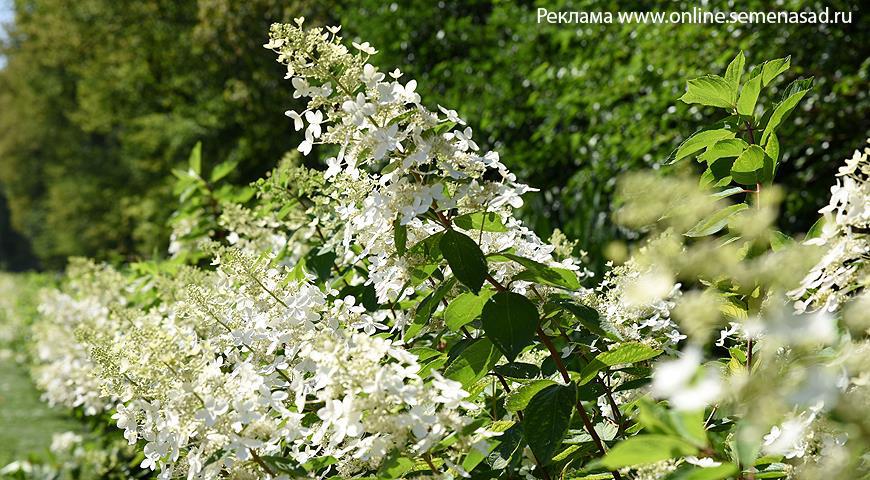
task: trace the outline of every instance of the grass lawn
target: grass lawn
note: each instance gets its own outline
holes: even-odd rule
[[[81,429],[81,424],[70,417],[62,409],[53,409],[39,399],[39,393],[32,384],[27,370],[11,359],[0,355],[0,468],[15,459],[25,459],[32,455],[43,455],[49,448],[53,433],[72,430],[77,431]]]

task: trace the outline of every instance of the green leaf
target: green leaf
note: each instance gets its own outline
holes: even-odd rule
[[[433,129],[435,136],[440,136],[445,133],[449,131],[456,126],[456,123],[451,121],[445,121],[435,126]]]
[[[725,79],[731,86],[735,93],[739,86],[740,82],[745,66],[745,57],[743,51],[740,51],[729,64],[726,70]]]
[[[515,275],[512,279],[514,281],[527,281],[564,289],[569,290],[577,290],[581,286],[575,274],[571,271],[566,269],[546,266],[542,266],[542,268],[530,269],[525,270]]]
[[[734,215],[748,208],[748,204],[742,203],[729,206],[715,213],[706,219],[702,220],[683,235],[690,237],[701,237],[711,235],[723,229],[727,224],[729,219]]]
[[[397,451],[395,451],[389,455],[381,465],[377,473],[377,479],[394,479],[401,478],[415,467],[415,461],[409,458],[403,456]]]
[[[560,300],[553,303],[559,307],[569,312],[576,317],[581,324],[589,331],[601,337],[615,339],[617,338],[611,333],[604,330],[601,326],[599,313],[593,308],[567,300]]]
[[[540,368],[536,365],[528,363],[518,362],[511,362],[494,367],[495,372],[505,377],[509,378],[526,380],[535,378],[540,372]]]
[[[781,470],[776,471],[767,471],[754,474],[757,480],[766,479],[772,479],[785,478],[789,476],[788,472]]]
[[[515,412],[524,410],[535,395],[542,390],[552,385],[557,385],[555,381],[547,379],[540,379],[514,389],[507,397],[505,403],[505,407],[508,411]]]
[[[201,153],[202,145],[199,140],[195,145],[190,154],[188,162],[189,162],[189,167],[197,176],[201,176]]]
[[[767,180],[765,172],[766,169],[772,167],[770,160],[766,159],[766,155],[763,149],[757,145],[750,145],[735,161],[731,169],[731,177],[738,183],[745,185],[754,185]]]
[[[451,379],[460,382],[465,389],[472,385],[484,376],[498,361],[502,355],[496,348],[491,341],[485,338],[479,338],[473,340],[452,362],[448,364],[444,372],[444,376]]]
[[[715,467],[697,467],[681,468],[666,478],[668,480],[722,480],[734,476],[738,471],[737,465],[725,463]],[[755,479],[761,478],[756,474]]]
[[[537,307],[523,295],[508,291],[501,291],[490,298],[483,308],[481,316],[483,329],[488,337],[505,355],[508,361],[513,361],[522,350],[533,342],[539,319]]]
[[[820,217],[810,228],[804,237],[804,241],[813,239],[818,238],[822,235],[824,229],[825,223],[825,217]]]
[[[577,277],[572,271],[566,269],[548,266],[536,261],[517,255],[510,253],[502,253],[501,255],[514,261],[527,268],[525,271],[519,273],[513,277],[513,280],[519,280],[533,282],[569,290],[576,290],[581,286]]]
[[[757,75],[745,83],[741,91],[737,104],[737,114],[751,116],[754,112],[757,101],[761,88],[761,84],[762,80],[761,75]]]
[[[569,385],[554,385],[547,387],[535,394],[525,409],[525,417],[523,423],[524,434],[527,442],[532,451],[544,465],[549,464],[553,455],[559,447],[568,429],[576,398],[576,387],[573,383]]]
[[[682,142],[672,155],[667,164],[673,164],[691,155],[712,145],[721,140],[735,137],[735,131],[723,128],[707,129],[698,131]]]
[[[762,86],[766,86],[776,77],[790,68],[790,56],[784,58],[776,59],[765,62],[762,68]]]
[[[708,75],[687,81],[686,93],[679,99],[688,104],[698,104],[716,107],[729,108],[734,106],[736,99],[736,89],[732,89],[731,84],[724,78],[714,75]]]
[[[485,280],[487,273],[487,265],[485,257],[477,243],[466,235],[454,230],[446,230],[439,241],[439,247],[444,257],[447,261],[455,277],[463,284],[475,293],[479,292]]]
[[[807,79],[800,79],[796,80],[789,85],[785,91],[780,102],[775,106],[762,135],[760,143],[765,145],[769,136],[773,134],[780,125],[794,109],[800,101],[812,87],[813,79],[811,77]]]
[[[712,159],[704,176],[703,175],[700,183],[702,187],[706,188],[710,186],[714,187],[718,187],[730,185],[731,181],[731,168],[737,156],[723,157]],[[729,153],[720,150],[721,154]],[[708,179],[703,177],[709,176]],[[711,157],[715,154],[711,153]]]
[[[444,312],[444,320],[447,327],[453,331],[457,331],[463,326],[471,322],[480,315],[486,302],[495,293],[491,290],[483,290],[477,295],[470,292],[463,293],[452,300],[448,305]]]
[[[749,145],[741,139],[735,138],[721,140],[710,146],[708,146],[705,152],[698,157],[699,161],[703,161],[711,165],[717,160],[723,158],[738,157]]]
[[[701,448],[707,447],[708,441],[705,426],[705,413],[704,409],[689,411],[669,411],[672,423],[677,433],[685,440]]]
[[[620,345],[613,349],[603,352],[598,355],[584,367],[578,381],[578,385],[583,385],[587,383],[595,377],[599,371],[610,366],[622,364],[631,364],[647,360],[653,358],[662,352],[639,342],[628,342]]]
[[[453,219],[453,223],[460,228],[467,230],[479,230],[491,232],[506,232],[507,230],[499,215],[493,212],[475,212],[458,216]]]
[[[437,309],[439,304],[453,287],[455,283],[455,279],[451,278],[442,282],[436,289],[422,300],[421,300],[416,309],[414,320],[405,332],[404,339],[408,341],[416,336],[429,322],[432,315]]]
[[[440,241],[445,233],[444,230],[433,234],[415,244],[409,249],[412,253],[421,255],[432,261],[438,261],[443,257],[440,247]]]
[[[394,241],[397,253],[402,256],[406,253],[407,247],[407,226],[400,223],[400,219],[398,217],[393,221],[394,237]]]
[[[234,160],[229,160],[221,163],[216,166],[212,171],[210,177],[210,182],[217,182],[225,177],[230,173],[235,170],[238,165],[238,161]]]
[[[318,472],[323,469],[338,462],[338,461],[335,457],[327,455],[327,456],[316,457],[309,460],[302,465],[305,470],[309,472]]]
[[[606,468],[613,469],[629,466],[648,464],[677,457],[696,454],[698,449],[694,446],[677,437],[662,435],[637,435],[616,444],[602,459],[602,463]]]
[[[774,252],[782,250],[782,249],[794,244],[794,240],[787,235],[779,231],[774,231],[771,233],[770,242],[771,247]]]
[[[765,152],[773,161],[775,165],[779,158],[780,149],[780,145],[776,134],[771,134],[768,139],[765,145]]]
[[[733,187],[711,194],[711,198],[719,199],[726,198],[733,195],[738,194],[744,193],[744,187]]]

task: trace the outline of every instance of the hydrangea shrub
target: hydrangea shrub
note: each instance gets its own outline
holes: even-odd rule
[[[231,164],[219,164],[206,176],[197,150],[187,171],[176,171],[181,207],[173,220],[172,261],[139,263],[120,270],[81,259],[72,263],[63,288],[45,292],[34,333],[35,377],[49,402],[110,415],[131,445],[142,446],[142,466],[165,478],[467,478],[680,479],[827,478],[867,474],[867,295],[868,151],[858,152],[843,168],[823,222],[801,242],[775,230],[778,190],[774,184],[779,148],[778,128],[811,87],[811,80],[797,80],[770,106],[761,94],[789,65],[789,59],[770,60],[748,71],[741,52],[724,73],[690,80],[682,101],[725,110],[727,117],[689,137],[671,156],[672,163],[695,157],[702,166],[700,184],[685,174],[666,177],[636,174],[621,181],[618,221],[641,240],[598,281],[562,235],[544,242],[512,214],[531,190],[506,168],[496,152],[482,152],[458,112],[442,106],[430,111],[400,70],[383,72],[369,61],[376,51],[369,43],[344,43],[338,27],[306,29],[302,20],[273,26],[266,46],[286,68],[294,97],[307,100],[306,110],[286,112],[305,137],[297,152],[330,151],[326,171],[306,170],[292,154],[266,178],[242,190],[219,187]],[[673,169],[694,170],[684,162]]]

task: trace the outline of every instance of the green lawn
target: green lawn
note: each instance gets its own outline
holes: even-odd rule
[[[26,458],[31,455],[44,454],[49,448],[53,433],[72,430],[77,431],[81,429],[81,424],[70,417],[62,409],[52,409],[39,399],[39,392],[35,389],[25,368],[10,359],[0,356],[0,468],[13,460]]]

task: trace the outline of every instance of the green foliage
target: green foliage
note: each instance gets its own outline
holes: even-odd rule
[[[260,0],[242,3],[223,0],[180,2],[161,0],[121,3],[105,0],[84,0],[71,3],[55,0],[17,0],[10,3],[16,17],[0,50],[7,63],[0,71],[0,181],[8,198],[13,227],[31,242],[33,250],[47,268],[61,267],[69,255],[86,255],[102,259],[118,260],[166,255],[167,221],[172,210],[172,168],[187,168],[188,152],[198,142],[202,142],[202,158],[223,166],[212,171],[211,182],[225,179],[244,184],[262,175],[293,143],[292,127],[282,113],[288,106],[279,68],[261,43],[272,21],[288,20],[302,11],[317,17],[320,7],[315,2]]]
[[[261,47],[268,24],[301,15],[325,23],[342,23],[350,36],[360,35],[379,47],[378,61],[399,66],[419,82],[420,92],[435,103],[464,105],[461,114],[482,129],[481,147],[497,146],[506,164],[544,193],[528,197],[525,216],[543,236],[557,226],[592,254],[619,234],[607,216],[616,175],[632,168],[662,163],[674,143],[706,112],[671,108],[687,74],[722,70],[731,59],[726,53],[743,49],[753,56],[728,63],[718,101],[732,100],[734,84],[745,82],[736,104],[741,115],[750,114],[754,88],[765,87],[792,65],[810,65],[818,88],[806,95],[812,110],[799,112],[783,134],[797,139],[781,155],[790,193],[785,204],[786,232],[804,230],[828,191],[824,179],[833,173],[833,160],[847,156],[851,139],[866,135],[867,127],[850,119],[866,117],[870,101],[866,93],[869,64],[860,50],[868,43],[865,11],[857,9],[852,23],[830,28],[824,25],[753,24],[751,29],[735,25],[537,25],[534,5],[480,1],[414,2],[397,8],[377,0],[342,2],[201,0],[183,3],[154,0],[127,6],[105,0],[85,0],[71,6],[57,0],[19,0],[14,3],[16,21],[2,52],[8,61],[0,76],[0,126],[6,133],[0,141],[0,182],[6,187],[14,229],[30,241],[34,252],[50,267],[60,266],[67,255],[88,255],[106,259],[139,258],[165,253],[172,169],[182,165],[195,142],[202,141],[206,157],[226,165],[217,171],[242,184],[259,176],[296,141],[282,112],[290,106],[280,82],[281,71]],[[581,11],[626,10],[616,2],[584,0],[549,3],[546,8]],[[788,0],[782,10],[851,9],[852,4]],[[780,57],[787,51],[795,56],[767,62],[746,73],[751,60]],[[744,10],[765,10],[764,1],[740,4]],[[657,7],[655,1],[632,5],[639,10]],[[669,4],[674,11],[692,7]]]
[[[483,329],[487,336],[502,352],[509,361],[514,361],[518,354],[533,341],[539,320],[537,306],[524,296],[513,292],[506,291],[497,293],[486,302],[481,315]]]
[[[452,330],[457,331],[463,326],[469,323],[479,316],[483,310],[485,305],[493,293],[491,290],[484,290],[477,294],[467,292],[460,295],[451,301],[444,311],[444,318],[446,326]]]
[[[662,435],[651,435],[640,435],[629,438],[616,445],[602,460],[602,464],[608,468],[618,468],[626,466],[646,464],[681,456],[697,454],[697,448],[685,441],[675,437]]]
[[[525,417],[523,425],[525,438],[536,457],[545,465],[549,464],[554,454],[559,447],[568,429],[576,400],[576,387],[573,383],[568,385],[551,385],[536,393],[531,399],[525,409]]]
[[[733,82],[741,80],[746,94],[742,104],[746,109],[751,96],[745,85],[755,76],[751,65],[760,63],[764,90],[757,101],[776,100],[792,77],[814,75],[816,87],[805,98],[806,109],[795,109],[792,120],[781,127],[782,136],[792,139],[782,150],[779,168],[787,192],[783,216],[785,232],[806,231],[815,218],[814,212],[826,202],[829,182],[838,159],[850,156],[854,139],[868,137],[868,126],[853,119],[868,117],[870,65],[866,53],[868,12],[844,1],[832,2],[789,0],[777,6],[777,10],[853,10],[853,23],[837,25],[778,24],[728,25],[702,24],[537,24],[535,8],[543,6],[552,11],[691,10],[693,3],[634,2],[630,9],[623,1],[561,0],[542,5],[511,2],[473,1],[415,2],[394,7],[388,2],[365,0],[341,6],[335,11],[346,32],[379,46],[377,61],[397,66],[419,82],[418,93],[442,105],[461,105],[459,112],[474,128],[481,148],[496,147],[508,168],[543,193],[527,196],[523,215],[543,237],[558,226],[598,263],[602,246],[620,235],[608,215],[616,176],[623,172],[664,163],[672,149],[711,114],[714,107],[689,106],[673,100],[683,94],[686,78],[714,72]],[[741,11],[768,11],[768,2],[753,0],[739,5]],[[733,12],[734,6],[718,0],[704,8]],[[747,52],[742,70],[732,60],[740,50]],[[733,63],[731,76],[725,69]]]
[[[580,378],[577,382],[579,386],[587,383],[595,377],[599,371],[608,367],[621,364],[632,364],[644,361],[653,358],[662,352],[652,348],[644,344],[636,342],[627,342],[618,346],[613,349],[599,354],[583,368]]]
[[[448,378],[458,381],[463,384],[463,388],[467,388],[482,378],[495,364],[502,356],[493,344],[488,339],[482,338],[478,338],[463,344],[459,345],[460,351],[454,360],[448,364],[443,374]]]
[[[447,261],[457,280],[464,284],[476,294],[480,291],[487,275],[487,263],[484,255],[477,243],[466,235],[457,231],[450,229],[443,233],[439,241],[439,249]]]

